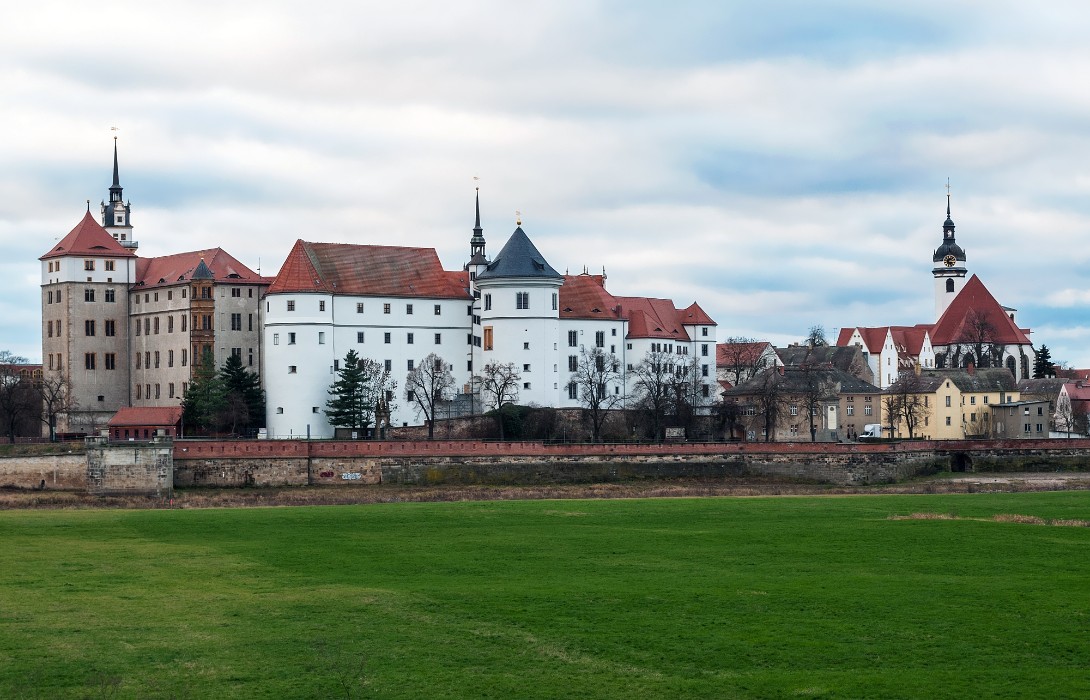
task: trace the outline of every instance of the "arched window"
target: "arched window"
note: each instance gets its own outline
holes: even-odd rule
[[[953,279],[946,279],[946,293],[953,293],[955,289],[955,284]]]
[[[1006,366],[1009,371],[1017,378],[1018,378],[1017,364],[1015,359],[1013,356],[1009,356],[1006,361]]]

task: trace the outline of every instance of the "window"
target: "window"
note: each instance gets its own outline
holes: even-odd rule
[[[558,294],[554,292],[551,299],[551,306],[552,310],[558,310]]]
[[[288,368],[288,372],[289,374],[293,374],[297,373],[297,366],[291,364]]]
[[[365,333],[361,331],[357,333],[357,343],[361,344],[365,342],[364,341]]]
[[[231,331],[242,331],[242,313],[231,313]]]
[[[708,377],[709,375],[709,365],[705,364],[703,364],[701,369],[703,378],[704,377]]]
[[[484,327],[483,332],[484,333],[483,340],[484,350],[489,351],[493,350],[493,328],[489,326],[490,327]]]
[[[530,348],[530,344],[528,341],[523,343],[523,349],[525,350],[529,350]]]
[[[383,313],[386,314],[390,314],[391,312],[391,304],[387,303],[383,303]]]
[[[797,405],[791,405],[790,408],[790,415],[795,416],[797,416],[799,412],[798,407]]]
[[[948,416],[945,418],[945,422],[946,426],[951,426],[951,418],[952,417]]]
[[[846,408],[846,415],[850,416],[854,415],[854,405],[853,405],[848,404]]]
[[[945,406],[947,407],[951,407],[951,397],[946,395],[945,400]]]
[[[567,385],[568,393],[568,398],[572,400],[577,399],[577,386],[573,381]]]
[[[150,351],[144,351],[144,365],[145,369],[151,369],[151,355]]]
[[[167,367],[174,367],[174,350],[170,349],[172,350],[168,350],[168,360]]]
[[[864,408],[864,415],[869,416],[873,415],[872,414],[872,406],[870,405],[865,405]]]
[[[253,314],[251,313],[252,314],[248,314],[248,331],[252,331],[254,330],[253,325]]]
[[[155,393],[155,399],[159,399],[160,397],[160,385],[161,384],[157,383],[154,385]]]
[[[411,333],[407,333],[407,344],[414,344],[414,333],[409,332]]]
[[[709,344],[702,344],[701,347],[701,356],[707,357],[708,355]]]
[[[85,320],[85,335],[91,337],[96,336],[96,324],[95,320]]]
[[[492,310],[492,298],[491,294],[484,294],[484,310]]]
[[[702,333],[701,332],[702,337],[707,337],[708,335],[708,327],[704,327],[701,329]]]
[[[188,323],[188,317],[185,313],[180,316],[181,320],[181,332],[186,332]]]
[[[710,396],[710,390],[709,385],[705,384],[703,385],[702,386],[702,396],[706,398]]]
[[[318,334],[318,344],[325,344],[325,332],[319,331]]]
[[[392,340],[392,334],[389,332],[385,332],[384,335],[384,343],[387,344],[391,344]]]
[[[138,400],[142,398],[142,385],[140,384],[136,384],[135,389],[136,395],[136,399],[139,399]]]
[[[568,347],[578,347],[578,331],[570,330],[568,333]]]
[[[274,332],[273,337],[273,345],[278,345],[279,343],[279,334]]]
[[[286,309],[289,313],[295,311],[295,301],[293,300],[287,300],[286,305]]]
[[[976,403],[976,396],[971,396],[970,399],[970,403],[971,405],[975,405]]]
[[[159,334],[160,320],[157,315],[153,320],[153,326],[155,334]]]
[[[282,414],[285,412],[284,411],[283,407],[277,407],[276,409],[276,413],[278,414]]]
[[[434,344],[438,345],[441,344],[441,333],[435,333],[434,336]]]
[[[324,300],[319,300],[319,311],[323,313],[326,309],[326,301]]]
[[[111,288],[112,289],[106,289],[104,293],[104,298],[105,302],[110,303],[115,303],[116,299],[116,294],[115,290]]]
[[[529,296],[528,292],[516,292],[516,309],[524,310],[525,309],[529,309]]]
[[[150,335],[151,331],[150,330],[150,318],[147,317],[143,319],[143,329],[144,335]]]
[[[414,368],[414,361],[413,359],[409,359],[408,361],[407,359],[407,369],[411,372]]]
[[[181,366],[183,367],[187,366],[188,354],[188,350],[184,348],[181,351]]]
[[[240,359],[241,360],[242,351],[241,347],[232,347],[231,350],[231,355]]]
[[[85,291],[85,302],[95,302],[95,294],[94,289],[87,288],[83,291]]]
[[[116,370],[116,353],[104,353],[104,368],[107,370]]]
[[[174,333],[174,317],[171,315],[167,315],[167,333]]]
[[[527,390],[531,389],[531,383],[529,382],[524,382],[523,385],[523,389]]]
[[[413,304],[406,304],[406,315],[413,315]]]
[[[387,373],[388,372],[392,371],[392,360],[388,359],[387,358],[384,362],[384,369]]]
[[[523,372],[530,372],[531,370],[531,365],[529,364],[523,364]]]
[[[168,398],[175,398],[175,384],[172,382],[168,384]]]
[[[985,405],[989,404],[989,396],[985,395],[983,398],[983,402]]]
[[[292,345],[296,344],[296,332],[288,332],[288,343],[286,344]]]
[[[248,365],[253,367],[254,363],[254,352],[253,348],[248,348]]]
[[[434,307],[434,315],[438,316],[441,315],[441,308],[442,308],[440,304],[435,304]]]
[[[364,303],[360,302],[359,301],[356,305],[356,312],[360,314],[364,313]]]
[[[84,260],[84,271],[95,271],[95,264],[94,260]]]
[[[90,370],[96,370],[96,353],[85,353],[85,369]]]
[[[158,351],[154,351],[154,367],[159,369],[160,365],[160,351],[156,350]]]
[[[595,336],[595,343],[596,347],[601,348],[605,347],[605,335],[604,331],[596,331]]]

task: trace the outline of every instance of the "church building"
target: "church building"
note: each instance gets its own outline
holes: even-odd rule
[[[842,327],[836,342],[841,346],[859,345],[863,350],[875,374],[875,384],[886,389],[896,382],[902,372],[933,368],[1007,368],[1016,380],[1029,377],[1035,360],[1029,329],[1020,328],[1015,319],[1015,310],[1000,305],[978,277],[968,273],[966,252],[956,241],[949,194],[941,244],[933,251],[932,268],[936,322],[908,326]]]

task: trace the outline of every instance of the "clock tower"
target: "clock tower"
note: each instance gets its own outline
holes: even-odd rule
[[[947,185],[947,216],[943,226],[943,239],[941,244],[933,253],[933,270],[935,297],[935,309],[936,321],[940,318],[964,285],[967,272],[965,251],[955,242],[955,225],[951,218],[949,185]]]

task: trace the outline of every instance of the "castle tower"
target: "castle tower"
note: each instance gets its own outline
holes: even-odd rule
[[[933,268],[935,303],[935,317],[937,321],[964,286],[967,272],[965,251],[955,242],[955,225],[951,218],[950,205],[950,195],[948,190],[947,216],[943,226],[943,239],[941,245],[933,253]]]
[[[43,378],[64,384],[74,409],[62,417],[57,432],[96,433],[119,408],[130,405],[129,340],[129,288],[136,280],[136,255],[108,233],[88,211],[78,225],[41,257]]]
[[[481,294],[481,322],[483,327],[481,365],[513,363],[520,375],[518,404],[558,405],[560,392],[558,368],[559,356],[557,345],[559,334],[559,290],[564,281],[563,276],[550,266],[522,229],[520,220],[518,226],[502,249],[477,277],[477,285]]]
[[[475,224],[470,242],[470,259],[465,268],[470,272],[471,284],[475,281],[478,275],[485,270],[489,262],[486,256],[485,249],[486,244],[480,219],[479,192],[479,186],[476,191],[475,212]]]
[[[132,228],[130,216],[130,203],[125,202],[122,197],[123,189],[119,183],[119,175],[117,145],[117,139],[115,135],[114,142],[113,177],[112,184],[109,190],[109,203],[101,201],[101,211],[102,225],[111,236],[120,243],[123,247],[134,250],[138,248],[138,242],[133,239]]]

